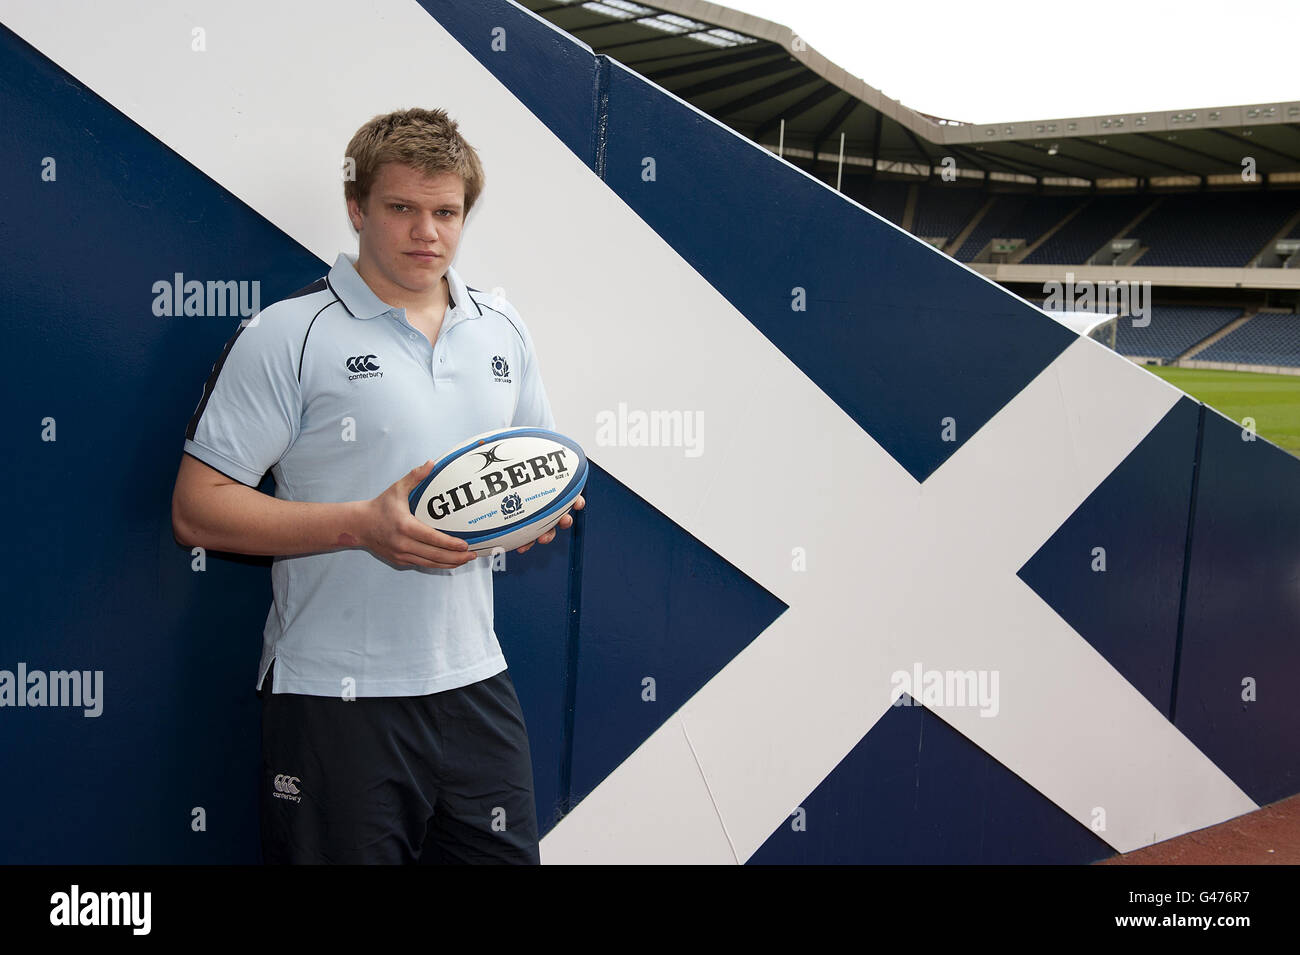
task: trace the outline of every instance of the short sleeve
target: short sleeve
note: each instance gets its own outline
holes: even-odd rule
[[[514,416],[511,422],[512,426],[531,426],[556,431],[556,425],[542,379],[539,361],[531,335],[522,321],[516,321],[516,326],[523,340],[525,352],[525,362]]]
[[[281,459],[297,438],[301,423],[301,392],[292,344],[283,333],[283,323],[269,320],[264,310],[257,321],[242,325],[227,343],[205,383],[201,398],[187,428],[184,450],[211,467],[251,487],[257,487],[265,473]]]

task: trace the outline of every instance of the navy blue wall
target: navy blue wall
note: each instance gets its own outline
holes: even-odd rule
[[[0,709],[0,762],[9,778],[27,782],[4,787],[0,815],[11,821],[0,862],[236,862],[256,858],[259,717],[253,684],[270,594],[269,561],[209,554],[205,573],[190,570],[191,555],[171,539],[170,502],[184,432],[211,367],[238,322],[229,318],[159,318],[152,314],[152,282],[179,272],[189,277],[260,280],[267,301],[294,291],[320,275],[322,263],[6,29],[0,35],[0,109],[10,130],[0,141],[4,268],[0,296],[7,346],[18,356],[0,384],[15,512],[6,559],[8,622],[0,639],[0,668],[103,670],[104,714],[90,719],[68,708]],[[190,811],[197,805],[208,811],[208,833],[191,833]],[[42,159],[56,159],[56,182],[41,181]],[[54,418],[56,441],[42,441],[42,420]]]
[[[1178,666],[1176,725],[1254,800],[1263,805],[1300,791],[1300,695],[1295,691],[1300,670],[1300,514],[1296,459],[1263,440],[1243,440],[1243,428],[1213,410],[1205,409],[1191,545],[1182,645]],[[1254,681],[1254,700],[1246,699],[1246,680]]]

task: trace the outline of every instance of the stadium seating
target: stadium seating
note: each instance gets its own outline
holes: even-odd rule
[[[943,183],[930,183],[919,190],[916,212],[911,232],[918,237],[943,237],[951,241],[989,197],[982,189]]]
[[[1007,194],[998,197],[994,205],[979,223],[954,257],[965,262],[972,261],[990,240],[997,238],[1022,238],[1030,245],[1083,201],[1081,197],[1024,195]]]
[[[1148,195],[1127,194],[1095,197],[1087,207],[1041,246],[1023,260],[1023,264],[1056,264],[1081,265],[1154,200]]]
[[[1235,195],[1227,193],[1184,194],[1166,195],[1161,205],[1130,232],[1150,249],[1135,263],[1142,266],[1176,266],[1241,267],[1246,265],[1300,207],[1300,191],[1275,191]]]
[[[1290,313],[1261,312],[1213,344],[1189,357],[1200,360],[1259,365],[1300,366],[1300,316]]]
[[[1144,327],[1135,327],[1130,319],[1121,318],[1117,326],[1116,351],[1127,356],[1140,356],[1172,360],[1240,316],[1243,310],[1239,308],[1188,306],[1167,307],[1155,305],[1152,309],[1150,324]]]
[[[906,205],[907,195],[910,185],[906,181],[886,180],[877,180],[872,182],[864,197],[853,193],[854,198],[873,211],[898,225],[902,224]]]
[[[953,240],[990,197],[994,202],[953,257],[971,263],[994,238],[1023,239],[1028,247],[1082,203],[1083,209],[1023,260],[1023,264],[1084,265],[1112,239],[1135,238],[1146,249],[1133,264],[1143,266],[1246,267],[1300,208],[1300,190],[1279,189],[1266,192],[1131,193],[1093,196],[987,192],[981,187],[932,181],[920,187],[911,232],[919,237]],[[860,180],[844,184],[845,193],[896,224],[902,226],[910,184],[904,180]],[[1300,220],[1288,231],[1288,238],[1300,238]],[[1125,227],[1149,206],[1152,211],[1130,228]]]

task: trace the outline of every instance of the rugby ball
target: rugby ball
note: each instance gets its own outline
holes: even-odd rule
[[[471,551],[482,552],[500,548],[508,551],[533,541],[553,527],[568,512],[584,487],[588,472],[587,458],[577,442],[551,430],[521,427],[488,432],[469,438],[436,460],[432,472],[409,493],[411,514],[426,525],[467,542]]]

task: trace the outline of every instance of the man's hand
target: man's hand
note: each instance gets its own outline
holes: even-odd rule
[[[365,504],[362,538],[356,542],[384,560],[398,565],[453,569],[475,559],[478,555],[468,551],[468,543],[422,524],[409,511],[409,494],[432,470],[434,462],[429,460],[397,481],[378,496]]]
[[[524,553],[536,543],[548,544],[556,537],[556,530],[554,527],[534,541],[517,548],[517,553]],[[573,519],[567,512],[560,520],[557,526],[562,529],[566,529],[572,525]],[[572,511],[582,510],[586,503],[580,494],[575,500]]]

